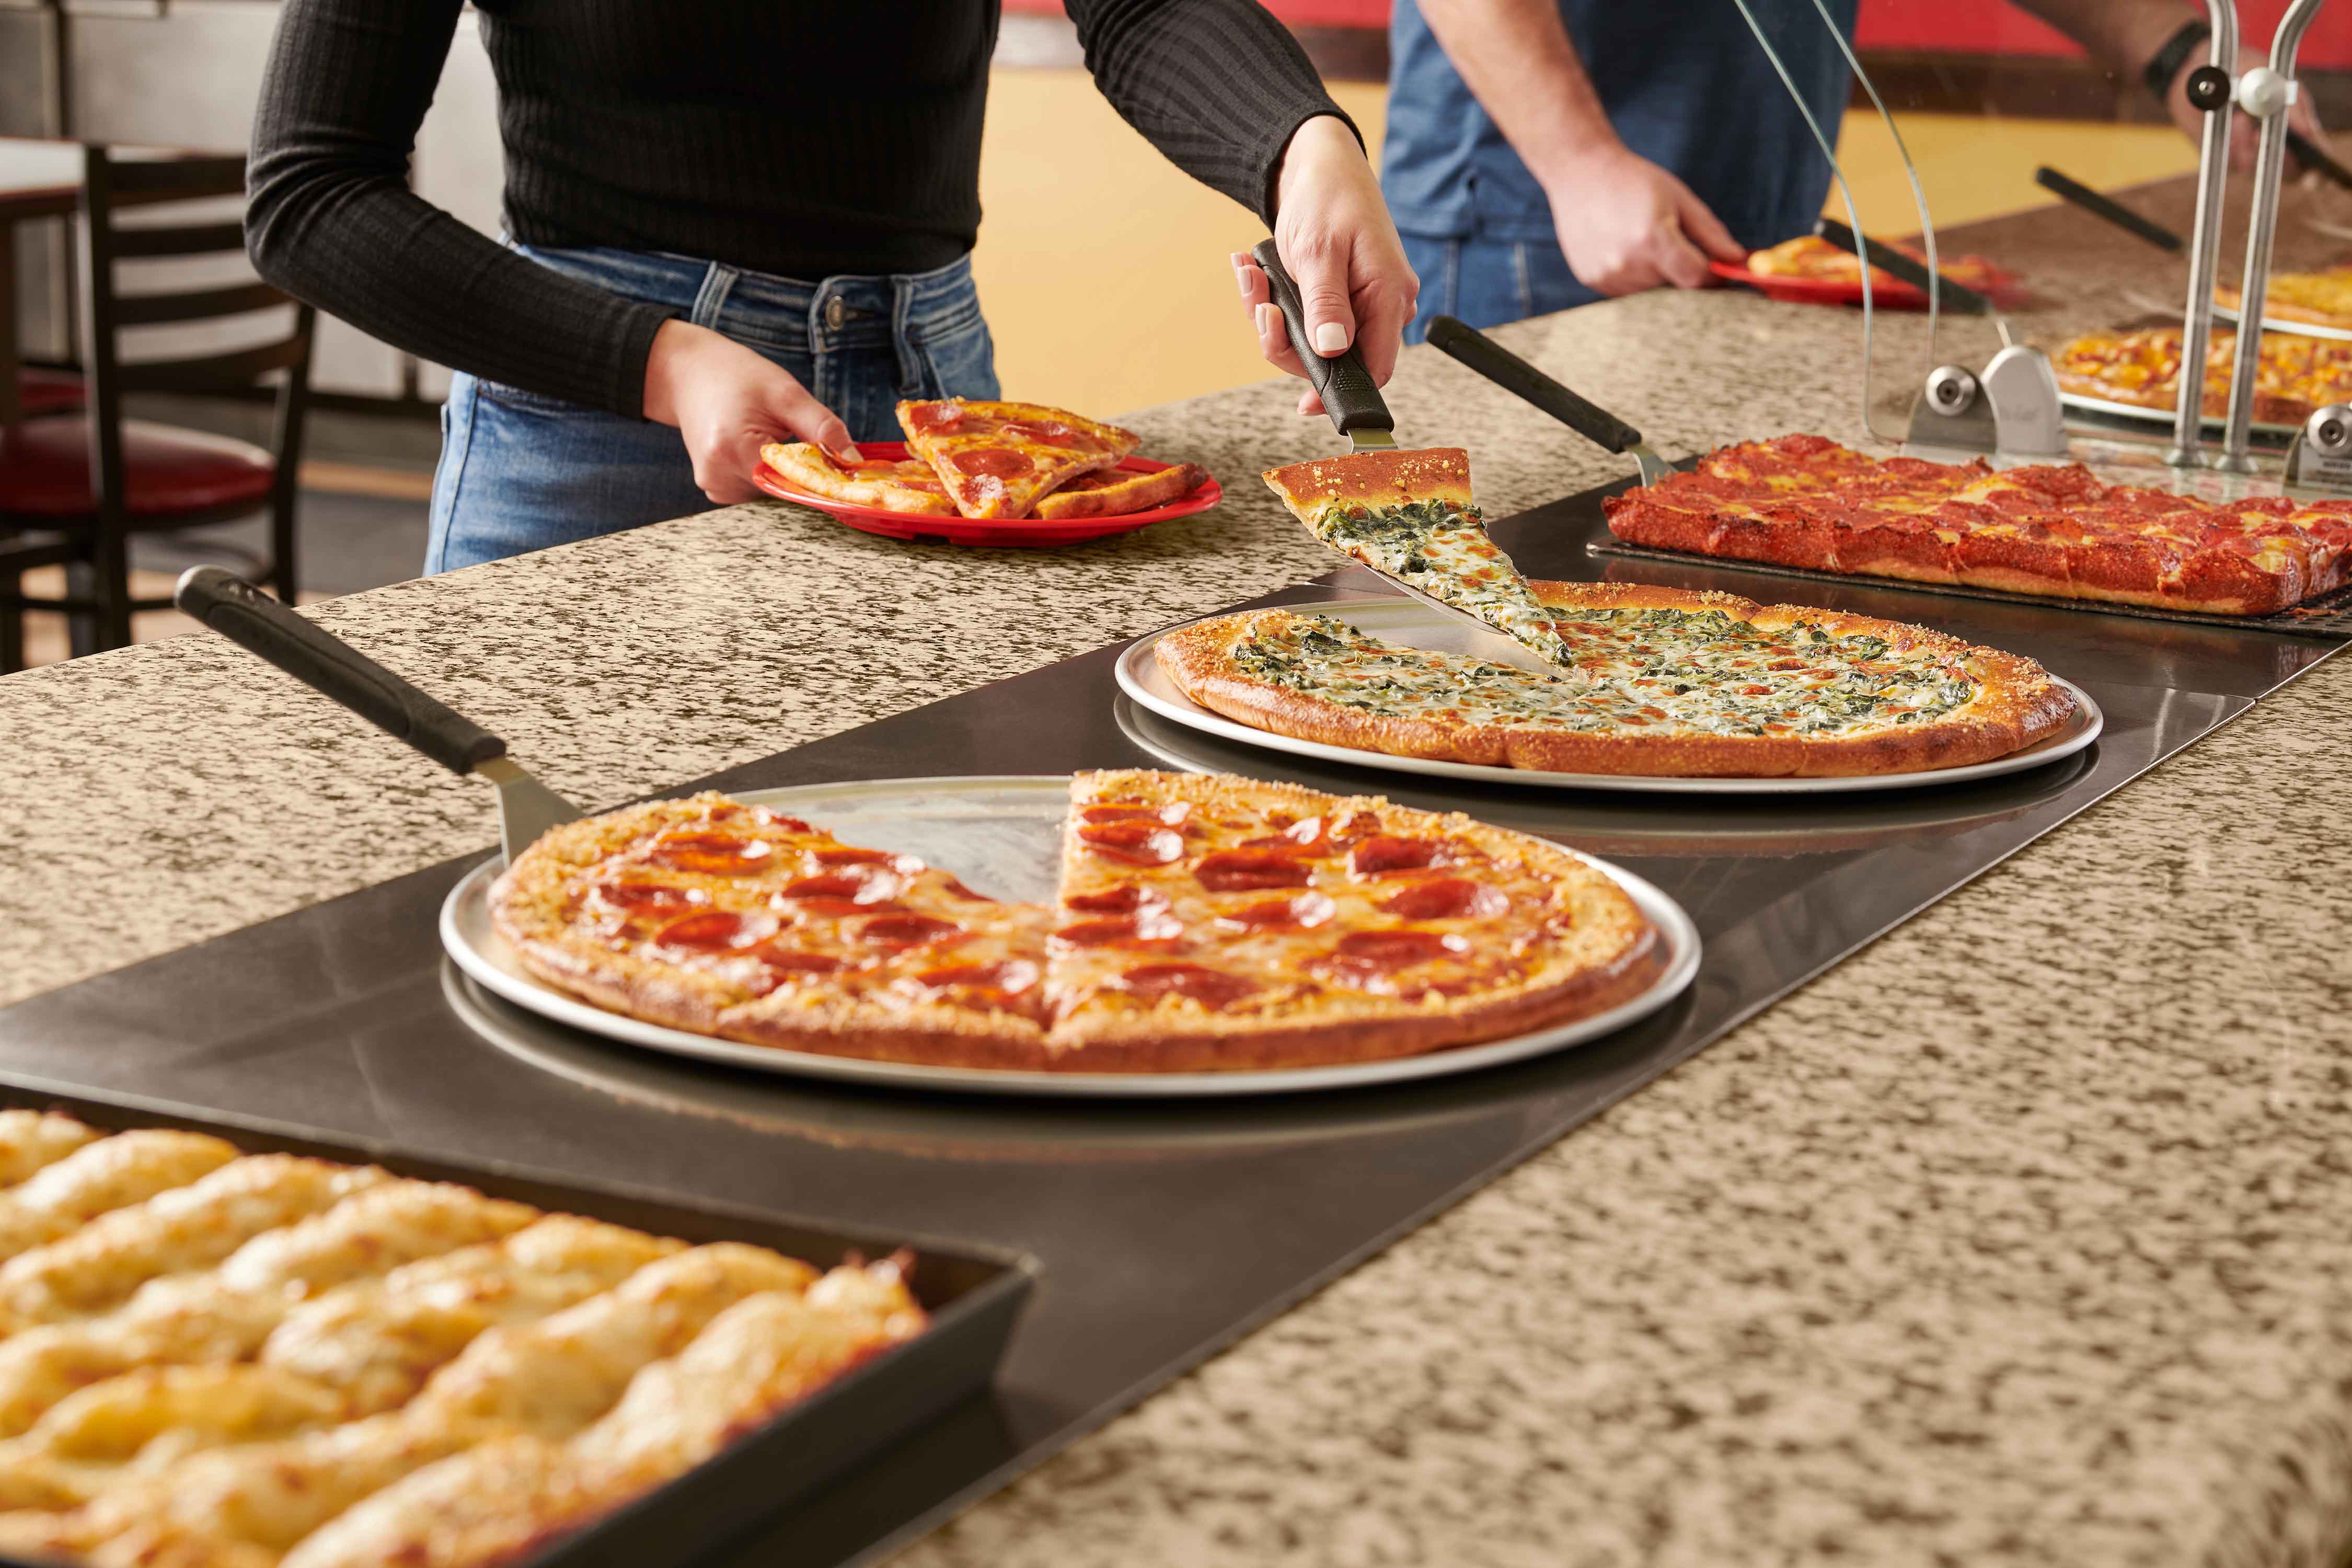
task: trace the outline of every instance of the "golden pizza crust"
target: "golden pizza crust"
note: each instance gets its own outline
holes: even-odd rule
[[[910,455],[930,465],[959,512],[978,519],[1017,519],[1030,516],[1040,499],[1077,476],[1114,467],[1141,443],[1136,433],[1045,405],[955,398],[900,401],[896,410]]]
[[[761,448],[762,460],[789,482],[808,494],[830,500],[919,515],[956,515],[954,507],[926,464],[912,460],[876,460],[845,467],[810,443],[770,444]]]
[[[1273,609],[1198,622],[1160,637],[1153,651],[1162,669],[1188,697],[1216,712],[1269,731],[1345,748],[1441,761],[1537,771],[1661,777],[1835,777],[1927,771],[1990,761],[2045,739],[2065,724],[2074,701],[2035,662],[1906,624],[1790,605],[1763,605],[1733,595],[1644,585],[1534,581],[1529,584],[1540,603],[1556,607],[1712,609],[1768,629],[1814,625],[1834,636],[1865,635],[1951,657],[1980,686],[1977,696],[1954,715],[1916,725],[1889,725],[1863,735],[1835,737],[1597,733],[1526,723],[1478,723],[1380,714],[1255,678],[1237,666],[1232,651],[1256,626],[1279,624],[1295,612]]]
[[[1309,460],[1266,470],[1262,477],[1301,521],[1310,522],[1331,502],[1369,506],[1391,506],[1431,500],[1465,510],[1474,505],[1466,448],[1444,447],[1409,450],[1386,450]]]
[[[1206,470],[1198,464],[1182,463],[1143,474],[1111,468],[1077,476],[1038,501],[1032,515],[1044,520],[1067,520],[1098,516],[1125,515],[1171,503],[1198,489],[1208,478]]]

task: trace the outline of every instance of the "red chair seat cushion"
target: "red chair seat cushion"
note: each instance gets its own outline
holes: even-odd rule
[[[207,433],[138,421],[124,421],[122,430],[128,510],[135,518],[152,518],[202,511],[236,501],[260,502],[269,492],[277,470],[271,454],[251,444]],[[94,516],[98,508],[90,485],[90,428],[87,419],[55,416],[26,421],[0,437],[0,513],[62,520]]]
[[[56,413],[79,412],[86,406],[86,389],[80,378],[68,373],[24,368],[18,372],[18,405],[22,415],[26,417]]]

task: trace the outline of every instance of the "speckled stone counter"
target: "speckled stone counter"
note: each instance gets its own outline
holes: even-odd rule
[[[2352,925],[2352,663],[2335,661],[2039,842],[898,1559],[909,1568],[1284,1562],[1318,1564],[2221,1563],[2340,1568],[2352,1536],[2352,1009],[2342,932]],[[601,804],[720,768],[1323,572],[1331,564],[1249,476],[1333,445],[1272,382],[1134,416],[1150,451],[1204,461],[1229,487],[1217,512],[1095,546],[1040,553],[920,549],[872,539],[785,506],[747,506],[320,605],[321,621],[499,731],[560,790]],[[9,1001],[472,849],[490,836],[490,802],[223,642],[197,636],[0,680],[0,904]],[[1505,341],[1675,449],[1795,428],[1860,437],[1856,317],[1717,293],[1652,296],[1507,329]],[[1499,515],[1612,478],[1618,464],[1438,356],[1412,353],[1389,394],[1409,439],[1467,443],[1483,500]],[[2004,228],[2048,292],[2033,331],[2114,314],[2118,287],[2164,287],[2161,268],[2070,213]]]

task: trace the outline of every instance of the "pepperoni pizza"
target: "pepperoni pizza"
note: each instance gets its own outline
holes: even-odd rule
[[[518,858],[490,893],[496,927],[540,979],[613,1010],[696,1032],[791,1049],[933,1065],[1101,1072],[1226,1070],[1343,1063],[1409,1055],[1500,1037],[1604,1011],[1648,985],[1662,963],[1658,933],[1615,881],[1568,849],[1461,817],[1224,776],[1118,771],[1075,777],[1055,904],[998,903],[915,857],[849,846],[795,816],[709,795],[644,805],[558,827]]]
[[[2262,312],[2266,321],[2298,321],[2352,330],[2352,266],[2341,266],[2317,271],[2278,273],[2268,279]],[[2242,310],[2242,291],[2233,286],[2217,286],[2214,296],[2216,304],[2234,311]]]
[[[2272,614],[2352,581],[2352,500],[2306,502],[2275,496],[2221,501],[2104,483],[2078,464],[1994,469],[1981,460],[1954,467],[1906,458],[1874,459],[1817,437],[1797,435],[1721,448],[1663,482],[1603,500],[1611,531],[1630,543],[1801,568],[2226,615]]]
[[[1024,403],[944,399],[900,402],[897,411],[911,455],[930,467],[958,510],[971,518],[1000,519],[1029,517],[1040,500],[1078,476],[1114,467],[1141,443],[1135,433],[1058,409]]]
[[[1862,274],[1861,258],[1818,236],[1806,235],[1750,254],[1747,262],[1748,270],[1756,275],[1859,285]],[[1956,283],[1979,291],[1995,289],[2007,279],[1985,257],[1971,255],[1938,258],[1941,276]],[[1872,282],[1876,289],[1905,287],[1881,268],[1871,268]],[[1888,247],[1926,265],[1926,253],[1907,243],[1893,243]]]
[[[775,444],[762,447],[762,461],[793,484],[812,496],[918,515],[957,515],[946,488],[928,463],[911,459],[865,459],[848,462],[811,443]]]
[[[2170,412],[2178,405],[2182,336],[2179,328],[2153,328],[2124,332],[2098,332],[2077,338],[2058,351],[2053,363],[2061,388],[2078,395]],[[2300,425],[2320,405],[2352,400],[2352,342],[2272,331],[2258,342],[2252,417],[2261,424]],[[2238,339],[2233,331],[2217,330],[2211,336],[2203,380],[2202,409],[2206,417],[2226,416]]]

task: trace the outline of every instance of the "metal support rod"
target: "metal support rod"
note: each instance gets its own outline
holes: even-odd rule
[[[2191,237],[2189,291],[2184,314],[2183,342],[2174,445],[2166,454],[2167,463],[2188,468],[2199,465],[2203,414],[2204,366],[2210,347],[2213,293],[2217,279],[2231,132],[2231,106],[2227,103],[2207,113],[2201,142],[2197,204]],[[2238,21],[2234,0],[2207,0],[2211,34],[2209,64],[2234,79],[2238,44]]]
[[[2224,449],[2216,466],[2225,471],[2252,474],[2251,432],[2256,369],[2284,166],[2289,112],[2294,95],[2294,63],[2301,38],[2324,0],[2294,0],[2274,34],[2267,82],[2259,68],[2241,81],[2240,95],[2244,106],[2261,121],[2246,259],[2241,283],[2241,300]],[[2202,376],[2201,369],[2184,359],[2181,377]]]

